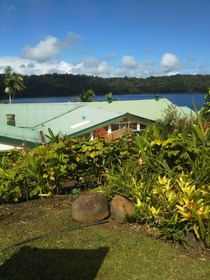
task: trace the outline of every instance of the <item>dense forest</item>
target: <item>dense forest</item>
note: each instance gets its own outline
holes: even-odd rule
[[[178,75],[156,77],[152,76],[147,78],[124,77],[120,78],[103,78],[95,76],[64,74],[55,74],[23,76],[26,89],[22,92],[17,92],[15,97],[44,97],[67,96],[78,96],[83,92],[89,89],[94,90],[96,95],[104,95],[110,92],[114,94],[130,94],[153,93],[207,93],[210,86],[210,75],[184,75],[176,74]],[[3,84],[4,75],[0,73],[0,92],[1,96],[0,99],[4,99],[8,97],[4,92],[4,82]]]

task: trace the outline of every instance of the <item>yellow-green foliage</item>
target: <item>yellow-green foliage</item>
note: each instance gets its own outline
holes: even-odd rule
[[[204,246],[210,246],[210,223],[209,219],[210,211],[210,197],[209,193],[210,189],[210,167],[209,160],[210,156],[209,137],[209,132],[201,126],[201,120],[199,119],[199,125],[194,124],[191,132],[184,126],[181,133],[176,130],[169,134],[165,128],[154,126],[146,128],[144,132],[141,136],[137,136],[133,144],[133,149],[139,156],[140,162],[131,157],[128,163],[122,166],[120,170],[111,170],[108,176],[108,182],[105,191],[106,195],[113,196],[116,194],[122,194],[133,202],[135,206],[135,210],[131,218],[140,223],[146,223],[152,226],[158,227],[163,235],[177,241],[183,241],[183,237],[180,233],[184,231],[194,233],[196,238],[200,240]]]
[[[99,139],[95,142],[80,138],[70,139],[64,137],[60,139],[56,138],[56,143],[43,145],[32,149],[19,150],[15,149],[10,151],[2,157],[2,162],[0,172],[0,202],[24,199],[29,199],[38,196],[49,196],[61,193],[62,181],[69,180],[75,180],[87,186],[95,181],[100,181],[102,177],[111,164],[118,164],[131,155],[132,151],[129,147],[128,142],[122,139],[115,141],[110,141],[106,139]]]

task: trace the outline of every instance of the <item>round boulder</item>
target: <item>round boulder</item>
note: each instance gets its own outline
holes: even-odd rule
[[[73,202],[72,209],[72,218],[77,221],[81,223],[92,223],[97,222],[103,220],[108,217],[109,217],[109,205],[108,200],[106,197],[99,193],[91,193],[89,194],[81,195]]]
[[[120,195],[116,195],[112,200],[111,203],[111,216],[116,222],[121,223],[125,223],[128,221],[126,215],[128,214],[132,214],[133,210],[134,212],[134,207],[132,203],[127,199],[124,197]]]

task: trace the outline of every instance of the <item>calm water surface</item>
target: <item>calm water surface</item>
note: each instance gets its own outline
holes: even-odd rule
[[[193,99],[194,100],[198,110],[203,106],[205,102],[204,98],[205,94],[176,94],[172,93],[174,94],[159,94],[159,98],[166,98],[170,101],[179,106],[187,106],[192,109],[194,109],[193,103]],[[68,102],[77,99],[71,96],[62,96],[60,97],[53,97],[23,98],[18,99],[18,98],[13,100],[13,104],[22,103],[47,103],[64,102]],[[113,97],[116,97],[119,101],[122,100],[140,100],[151,99],[155,99],[155,94],[127,94],[123,95],[113,95]],[[100,95],[102,96],[94,96],[95,101],[106,101],[106,100],[105,96]]]

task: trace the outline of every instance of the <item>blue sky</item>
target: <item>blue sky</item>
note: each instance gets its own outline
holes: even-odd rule
[[[177,74],[210,74],[210,0],[205,0],[0,0],[0,73],[3,73],[6,66],[10,65],[16,73],[27,75],[39,75],[49,73],[60,73],[83,74],[104,77],[138,77],[161,76]]]

